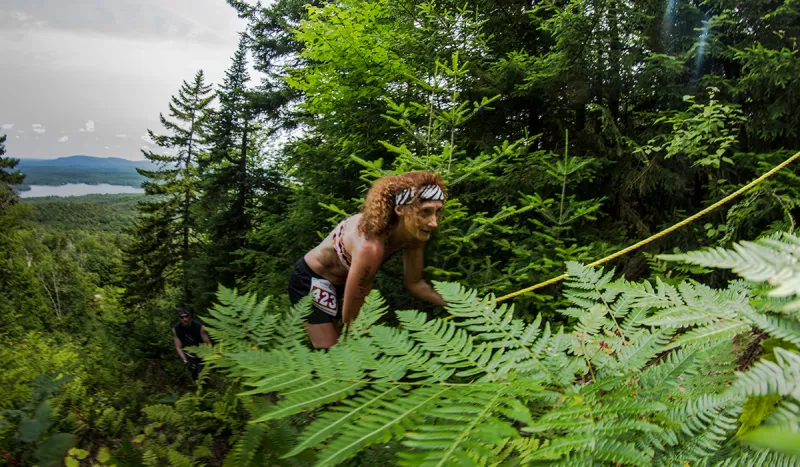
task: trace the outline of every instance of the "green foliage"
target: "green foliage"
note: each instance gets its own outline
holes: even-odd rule
[[[715,97],[720,90],[712,86],[709,90],[709,104],[697,104],[693,96],[684,96],[684,101],[691,105],[686,112],[677,112],[673,115],[664,115],[653,121],[654,125],[666,123],[672,126],[670,135],[661,135],[636,150],[647,160],[660,154],[666,159],[678,156],[683,156],[692,161],[693,166],[712,166],[719,169],[721,163],[734,164],[730,156],[738,142],[733,129],[745,119],[738,106],[719,102]]]
[[[657,284],[613,280],[613,273],[571,263],[565,298],[573,305],[562,312],[576,322],[571,331],[552,332],[540,317],[530,324],[514,317],[514,306],[497,305],[493,296],[480,297],[477,292],[452,283],[437,284],[453,320],[432,319],[416,311],[397,311],[398,329],[376,324],[387,308],[377,292],[372,292],[348,335],[326,353],[309,350],[298,335],[275,346],[247,347],[260,341],[230,326],[230,315],[254,325],[275,326],[275,315],[265,312],[268,302],[220,290],[221,306],[211,312],[217,323],[227,323],[216,331],[221,345],[206,352],[215,366],[237,376],[250,389],[241,395],[274,394],[278,401],[255,412],[251,425],[313,411],[317,413],[285,457],[314,449],[318,466],[344,462],[369,446],[398,439],[406,448],[398,453],[400,465],[480,465],[484,460],[563,464],[610,462],[627,465],[673,465],[686,463],[743,462],[756,456],[769,456],[775,463],[792,462],[794,434],[800,422],[796,387],[800,358],[796,352],[773,346],[775,361],[761,360],[744,373],[735,373],[733,337],[754,327],[783,339],[798,322],[792,315],[779,324],[749,303],[762,294],[737,282],[720,291],[695,282],[683,282],[676,287],[657,280]],[[790,261],[794,239],[787,237],[766,257]],[[707,267],[730,267],[724,260],[707,259]],[[757,397],[777,406],[774,410],[759,408]],[[300,312],[296,309],[279,321],[296,319]],[[766,441],[773,430],[780,430],[776,438]],[[753,448],[734,442],[738,436]],[[752,253],[752,262],[765,261]],[[796,275],[787,271],[786,282]]]
[[[162,404],[145,406],[142,410],[149,422],[133,440],[142,454],[142,462],[148,466],[169,465],[177,467],[206,465],[204,460],[211,461],[214,440],[224,436],[230,436],[241,428],[242,406],[236,395],[238,388],[234,385],[209,390],[200,385],[196,392],[183,394],[172,405]]]
[[[8,420],[16,422],[15,446],[9,451],[11,456],[24,464],[36,464],[44,467],[61,465],[62,460],[74,442],[74,436],[69,433],[58,432],[57,418],[52,405],[53,401],[52,395],[69,379],[60,376],[56,377],[42,376],[38,377],[29,401],[20,410],[5,410],[0,413],[0,428],[6,428],[11,425]]]

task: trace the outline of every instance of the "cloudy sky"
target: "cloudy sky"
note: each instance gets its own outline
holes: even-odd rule
[[[2,0],[3,5],[0,17],[0,134],[7,134],[6,155],[17,158],[54,158],[78,154],[142,159],[140,149],[149,144],[145,135],[148,128],[160,133],[159,112],[166,112],[170,97],[177,92],[183,80],[191,80],[198,69],[203,69],[211,82],[219,84],[237,46],[239,32],[246,24],[224,0]]]

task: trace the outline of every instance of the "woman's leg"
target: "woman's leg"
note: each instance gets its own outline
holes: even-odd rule
[[[314,324],[306,323],[304,324],[306,331],[310,338],[315,349],[327,349],[335,345],[338,340],[339,334],[339,330],[333,323],[329,322],[327,323]]]

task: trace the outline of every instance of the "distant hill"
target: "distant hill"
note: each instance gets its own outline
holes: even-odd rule
[[[44,185],[55,186],[72,183],[100,184],[105,183],[114,185],[139,186],[146,179],[136,172],[136,168],[148,169],[152,170],[156,167],[147,160],[135,161],[112,157],[105,158],[80,155],[47,160],[43,159],[21,159],[17,168],[27,176],[21,189],[26,189],[25,185]]]

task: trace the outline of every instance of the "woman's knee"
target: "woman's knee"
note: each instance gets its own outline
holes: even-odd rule
[[[316,349],[328,349],[337,343],[339,335],[338,331],[332,323],[327,323],[325,324],[306,324],[305,328],[312,342],[313,347]]]

